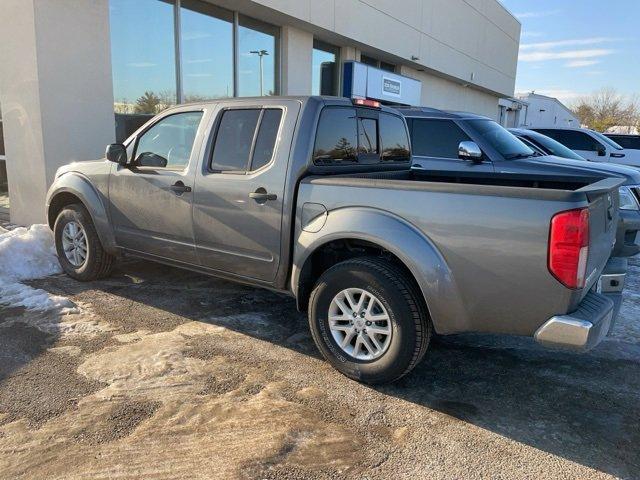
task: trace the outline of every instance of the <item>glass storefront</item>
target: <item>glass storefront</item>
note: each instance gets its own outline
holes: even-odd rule
[[[181,23],[182,84],[183,102],[187,103],[227,97],[232,97],[234,93],[233,42],[233,13],[208,4],[197,1],[182,0],[180,17]]]
[[[239,16],[238,45],[239,58],[238,65],[239,70],[238,80],[239,96],[255,96],[274,95],[278,93],[276,67],[278,63],[278,29],[274,27],[241,15]]]
[[[312,59],[312,95],[339,95],[339,48],[315,39],[314,39]]]
[[[278,79],[279,59],[279,28],[199,0],[110,0],[111,40],[116,123],[128,121],[124,116],[154,114],[176,103],[183,103],[238,96],[276,95],[279,91]],[[118,137],[122,138],[128,128],[120,125]]]
[[[110,0],[110,17],[114,102],[115,113],[134,114],[154,114],[176,103],[177,98],[174,23],[174,6],[171,1],[157,0]]]

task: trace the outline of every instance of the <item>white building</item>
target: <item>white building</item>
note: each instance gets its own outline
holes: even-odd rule
[[[257,0],[1,0],[0,17],[5,20],[0,31],[0,104],[3,116],[12,222],[23,223],[43,221],[45,192],[58,166],[76,160],[101,158],[106,144],[115,141],[114,112],[118,114],[119,137],[141,120],[129,114],[153,112],[173,103],[230,96],[319,94],[343,94],[345,62],[356,61],[373,67],[372,72],[385,71],[384,78],[397,74],[391,86],[409,77],[418,81],[417,97],[420,104],[438,108],[471,111],[498,119],[500,97],[513,97],[521,24],[496,0]]]
[[[578,118],[574,115],[572,111],[556,98],[542,95],[531,92],[532,93],[519,94],[518,99],[528,104],[523,108],[524,114],[519,116],[520,124],[515,126],[532,128],[543,127],[570,127],[579,128],[581,124]]]

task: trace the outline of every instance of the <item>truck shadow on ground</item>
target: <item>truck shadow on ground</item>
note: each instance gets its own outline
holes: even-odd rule
[[[416,406],[434,410],[538,449],[618,477],[640,478],[640,345],[631,345],[635,356],[598,355],[598,351],[585,355],[547,351],[523,339],[495,340],[487,336],[459,336],[440,339],[433,343],[425,359],[411,374],[394,384],[375,388],[380,393],[410,402]],[[112,323],[124,315],[136,316],[136,329],[152,328],[163,322],[183,322],[187,319],[215,324],[317,358],[318,354],[309,334],[305,316],[296,311],[294,301],[285,295],[243,286],[185,271],[146,262],[124,262],[110,279],[84,285],[61,276],[39,282],[35,285],[68,297],[89,290],[123,298],[115,302],[107,320]],[[153,318],[140,314],[139,307],[157,311]],[[346,386],[351,381],[340,378]]]

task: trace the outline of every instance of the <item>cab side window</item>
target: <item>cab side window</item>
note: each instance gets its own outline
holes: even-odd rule
[[[276,148],[278,134],[283,113],[282,109],[230,109],[223,112],[218,127],[209,170],[216,172],[226,172],[243,173],[260,169],[270,163]]]
[[[554,139],[572,150],[590,151],[594,152],[598,150],[599,143],[589,135],[583,132],[568,130],[549,130],[539,129],[537,131]]]
[[[184,169],[188,165],[197,132],[204,112],[193,112],[176,113],[160,120],[138,138],[135,153],[134,165],[140,167],[166,168],[173,169]]]
[[[458,159],[458,147],[461,142],[471,140],[468,136],[460,127],[450,120],[420,119],[414,119],[412,123],[412,149],[414,155],[429,157],[442,158]]]

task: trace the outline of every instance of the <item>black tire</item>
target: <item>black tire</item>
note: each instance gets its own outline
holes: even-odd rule
[[[64,272],[73,278],[80,281],[90,281],[106,277],[110,274],[115,263],[115,257],[105,251],[96,231],[90,215],[84,206],[80,204],[72,204],[64,207],[59,214],[54,225],[54,232],[55,244],[59,262]],[[80,224],[84,230],[87,242],[87,255],[83,264],[78,267],[74,266],[67,258],[64,252],[62,238],[64,228],[70,221],[74,221]]]
[[[379,384],[395,381],[410,372],[422,359],[428,347],[432,331],[432,324],[418,288],[402,270],[389,261],[373,257],[363,257],[344,261],[330,268],[322,274],[311,294],[309,304],[309,324],[315,343],[326,360],[342,373],[351,379],[370,384]],[[387,350],[380,357],[367,361],[359,360],[347,354],[337,343],[330,332],[328,319],[331,302],[338,293],[349,288],[357,288],[365,290],[375,295],[387,311],[392,327],[391,339]]]

